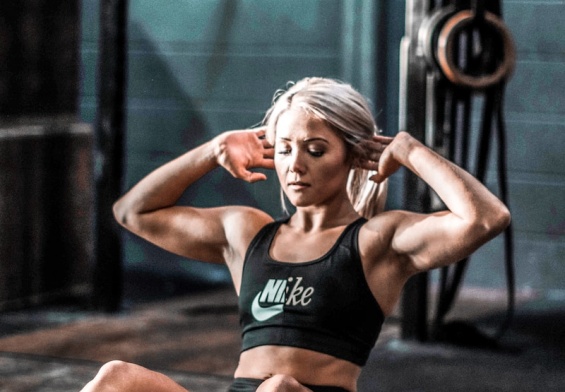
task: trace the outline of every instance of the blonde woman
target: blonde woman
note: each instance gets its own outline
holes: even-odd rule
[[[132,232],[171,252],[193,259],[227,265],[239,300],[243,338],[241,354],[230,391],[319,391],[354,392],[361,371],[378,337],[383,320],[393,311],[406,281],[414,274],[453,263],[467,256],[502,231],[510,223],[510,214],[504,204],[471,175],[426,147],[405,132],[389,137],[380,135],[366,100],[348,84],[326,78],[306,78],[277,94],[261,128],[226,132],[157,169],[139,182],[115,204],[114,213],[119,223]],[[242,206],[221,206],[206,209],[176,204],[184,191],[219,166],[235,177],[252,183],[264,180],[266,175],[253,169],[274,169],[286,198],[293,206],[287,218],[277,220],[259,209]],[[447,207],[445,211],[423,214],[406,211],[383,211],[386,179],[402,166],[415,173],[435,191]],[[115,361],[105,365],[83,391],[187,391],[167,377],[136,365]]]

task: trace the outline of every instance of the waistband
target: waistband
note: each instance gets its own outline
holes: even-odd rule
[[[261,379],[247,378],[235,378],[227,392],[255,392],[262,382],[266,381]],[[306,387],[310,389],[314,392],[350,392],[342,387],[316,385],[302,384]]]

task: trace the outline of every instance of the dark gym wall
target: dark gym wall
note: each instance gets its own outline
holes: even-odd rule
[[[515,254],[517,285],[518,290],[537,292],[563,299],[565,292],[565,211],[562,204],[565,199],[565,161],[562,156],[565,148],[565,28],[561,15],[565,12],[565,2],[556,0],[544,1],[531,0],[527,1],[503,1],[504,19],[513,35],[517,50],[517,62],[515,71],[508,85],[505,100],[508,157],[507,161],[510,205],[515,233]],[[497,287],[504,286],[504,275],[501,269],[502,241],[498,239],[482,249],[473,257],[466,282],[470,284]],[[488,179],[494,190],[496,181],[495,166],[491,164]]]
[[[129,0],[126,170],[123,189],[128,188],[151,170],[187,150],[225,130],[248,127],[260,122],[275,90],[284,87],[286,82],[313,75],[348,79],[369,96],[374,96],[377,88],[375,62],[375,20],[383,15],[375,3],[369,0],[267,1],[198,0],[160,2]],[[228,281],[225,268],[186,261],[162,251],[128,234],[124,234],[126,270],[169,275],[169,281],[155,291],[177,291],[170,277],[183,275],[210,281]],[[228,174],[218,171],[208,177],[184,198],[203,207],[231,202],[259,206],[276,215],[280,214],[278,186],[274,174],[265,184],[249,185],[232,179]],[[95,116],[95,71],[98,47],[98,7],[96,1],[83,1],[82,75],[81,114],[86,121],[93,121]],[[381,120],[387,118],[381,105]]]
[[[310,75],[332,76],[350,81],[374,101],[379,125],[392,135],[398,131],[398,48],[404,29],[404,1],[377,2],[366,0],[236,0],[198,0],[161,2],[129,0],[129,76],[127,134],[127,168],[124,190],[158,165],[224,130],[250,126],[258,122],[269,104],[273,91],[291,80]],[[565,56],[565,27],[560,17],[565,10],[564,1],[509,1],[503,1],[503,15],[516,41],[518,58],[516,70],[508,86],[506,102],[510,204],[514,217],[517,288],[559,294],[565,291],[565,210],[561,204],[565,197],[565,165],[562,157],[565,150]],[[186,197],[199,205],[212,205],[229,201],[261,206],[276,215],[279,211],[277,186],[272,182],[258,186],[248,186],[217,172]],[[126,234],[126,268],[202,276],[223,281],[226,277],[224,270],[176,259]],[[83,0],[82,77],[81,112],[84,121],[93,122],[95,110],[94,86],[98,31],[97,1]],[[465,281],[468,285],[504,288],[502,240],[496,239],[473,255]],[[394,178],[390,203],[394,208],[403,205],[395,190],[402,182]],[[496,191],[495,165],[489,165],[488,185]]]
[[[0,309],[25,307],[58,298],[88,291],[89,271],[92,253],[91,220],[92,191],[90,186],[91,170],[91,127],[77,122],[79,82],[80,8],[79,1],[60,2],[48,0],[32,1],[0,2]]]

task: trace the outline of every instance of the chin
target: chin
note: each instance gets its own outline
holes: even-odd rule
[[[294,198],[289,198],[287,195],[287,198],[290,203],[293,207],[306,207],[311,205],[312,204],[306,201],[306,200]]]

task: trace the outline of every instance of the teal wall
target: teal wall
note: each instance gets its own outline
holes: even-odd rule
[[[508,173],[510,207],[513,214],[513,225],[515,232],[515,252],[517,287],[523,290],[541,290],[550,295],[564,296],[565,292],[565,164],[565,26],[562,16],[565,12],[565,2],[556,0],[542,1],[503,1],[504,19],[513,35],[517,50],[517,62],[515,72],[507,87],[505,110],[508,150]],[[500,267],[502,262],[502,240],[498,239],[477,252],[470,267],[467,283],[498,287],[504,284],[504,274]],[[492,188],[497,189],[494,163],[488,176],[488,181]]]
[[[223,131],[248,127],[260,122],[275,89],[307,74],[339,76],[339,1],[207,1],[166,1],[155,7],[155,1],[131,1],[129,19],[129,64],[127,169],[126,188],[153,168]],[[250,185],[233,179],[223,170],[207,177],[187,198],[195,205],[206,206],[232,203],[257,205],[275,214],[279,213],[278,194],[273,175],[267,184]],[[142,267],[156,266],[150,258],[158,255],[160,268],[172,268],[177,265],[193,274],[202,273],[211,278],[225,276],[214,268],[198,263],[187,263],[156,251],[148,252],[148,246],[141,241],[131,239],[127,244],[128,264],[137,263]]]
[[[128,75],[126,176],[123,189],[130,186],[155,167],[224,130],[247,127],[260,121],[274,91],[288,81],[311,75],[329,76],[347,79],[372,99],[380,126],[390,134],[397,133],[398,101],[398,48],[404,29],[404,0],[376,2],[369,0],[169,0],[129,0],[129,64]],[[508,1],[503,2],[504,17],[515,38],[518,52],[518,62],[506,96],[510,206],[513,213],[516,244],[515,255],[518,288],[565,293],[565,183],[565,165],[562,157],[565,150],[565,25],[562,20],[565,2],[556,0]],[[259,185],[246,185],[218,171],[184,198],[198,205],[209,205],[235,202],[259,206],[275,215],[279,213],[277,184],[273,181]],[[126,267],[205,276],[222,281],[227,277],[223,268],[180,260],[126,234]],[[93,122],[95,113],[95,77],[98,30],[97,0],[83,0],[82,76],[81,115],[86,122]],[[465,284],[493,287],[504,287],[502,240],[496,239],[473,255]],[[399,207],[401,179],[393,178],[390,206]],[[491,164],[487,184],[496,191],[495,164]]]
[[[350,56],[343,60],[345,42],[343,36],[344,24],[356,23],[355,6],[360,5],[370,9],[373,1],[357,0],[344,4],[338,0],[303,1],[299,0],[272,0],[250,1],[216,0],[164,1],[157,3],[153,1],[133,0],[129,2],[126,170],[124,189],[129,188],[143,176],[156,167],[225,130],[245,128],[260,122],[271,101],[274,91],[290,81],[313,75],[341,78],[344,67],[354,74],[362,61],[367,66],[366,57],[374,54],[349,45]],[[250,185],[232,178],[219,169],[184,196],[184,200],[200,206],[234,203],[258,206],[276,216],[281,214],[278,187],[274,174],[266,183]],[[225,268],[180,259],[125,233],[125,263],[127,269],[149,270],[164,274],[185,274],[205,277],[211,280],[227,281]],[[81,97],[81,110],[84,121],[93,122],[95,115],[95,82],[98,29],[98,9],[96,0],[83,1],[83,89]],[[358,83],[374,86],[373,74],[357,79]],[[371,28],[361,31],[358,25],[355,32],[357,37],[373,33]],[[371,9],[371,15],[376,15],[376,9]]]

